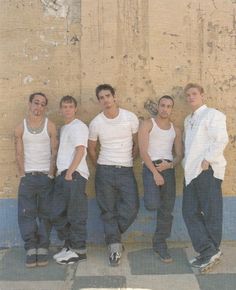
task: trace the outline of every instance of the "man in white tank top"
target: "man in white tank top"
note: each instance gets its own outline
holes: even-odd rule
[[[18,193],[18,221],[21,235],[24,241],[24,245],[26,252],[26,267],[45,266],[48,264],[48,257],[49,237],[51,228],[50,219],[50,215],[53,186],[53,180],[55,172],[57,148],[58,147],[56,126],[49,120],[45,117],[45,113],[48,101],[47,97],[42,93],[32,93],[29,98],[29,107],[28,116],[15,128],[16,161],[19,169],[20,181]]]
[[[122,251],[121,236],[133,222],[136,217],[139,207],[139,203],[137,186],[133,171],[133,158],[138,154],[137,134],[139,122],[137,117],[133,113],[118,107],[115,92],[113,87],[107,84],[103,84],[96,87],[96,94],[103,111],[92,120],[89,127],[89,152],[93,163],[96,167],[95,186],[97,201],[101,211],[101,215],[104,226],[105,237],[105,241],[108,247],[109,253],[109,262],[111,266],[117,266],[120,262]],[[99,156],[97,152],[98,140],[100,144]]]
[[[60,240],[64,241],[64,246],[61,251],[53,256],[58,264],[71,264],[86,260],[86,241],[87,233],[86,228],[88,212],[87,197],[85,190],[86,183],[89,176],[88,166],[86,161],[88,137],[88,128],[82,121],[76,118],[77,106],[77,100],[71,96],[64,96],[60,102],[60,111],[64,119],[64,124],[60,131],[60,142],[57,159],[57,167],[58,171],[55,183],[52,212],[52,221],[57,231],[58,236]]]
[[[139,130],[139,139],[140,155],[144,162],[143,167],[144,201],[145,207],[149,210],[157,210],[157,219],[156,230],[153,237],[153,250],[158,253],[160,258],[163,262],[170,263],[172,259],[168,250],[166,240],[170,236],[173,218],[172,214],[174,207],[176,191],[175,182],[175,176],[174,167],[179,163],[182,158],[182,144],[181,131],[171,123],[170,118],[174,103],[174,101],[172,97],[166,95],[159,99],[157,109],[158,113],[156,117],[143,121]],[[175,154],[175,158],[173,158],[173,149]]]

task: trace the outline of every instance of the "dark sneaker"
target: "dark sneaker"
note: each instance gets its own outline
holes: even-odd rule
[[[219,260],[222,254],[223,253],[219,250],[215,255],[208,257],[204,257],[198,256],[195,261],[191,263],[191,266],[197,268],[204,268],[211,264],[217,262],[215,261]]]
[[[120,264],[121,254],[120,252],[112,252],[111,254],[110,252],[109,261],[110,266],[118,266]]]
[[[159,256],[161,261],[165,263],[172,263],[173,261],[173,260],[167,249],[163,248],[165,249],[160,249],[155,251]]]
[[[48,250],[43,248],[39,248],[37,251],[37,266],[44,267],[42,266],[47,266],[48,264]]]
[[[31,249],[27,251],[26,256],[26,262],[25,264],[27,268],[31,268],[36,267],[37,263],[37,260],[36,249]]]
[[[63,256],[56,259],[56,261],[58,264],[65,265],[73,264],[77,262],[87,261],[87,257],[86,253],[80,254],[81,253],[77,253],[69,249]]]
[[[199,261],[202,257],[203,256],[199,255],[195,257],[193,257],[190,261],[189,259],[189,264],[193,267],[197,267],[198,263],[198,259]]]

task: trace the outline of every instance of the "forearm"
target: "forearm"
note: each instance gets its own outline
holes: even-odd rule
[[[49,174],[47,175],[51,176],[55,176],[56,170],[56,160],[57,154],[55,153],[51,155],[50,164]]]
[[[20,155],[17,155],[16,157],[17,165],[19,173],[20,176],[24,176],[25,175],[24,160],[24,156]]]
[[[75,170],[76,172],[76,170],[80,163],[85,153],[85,147],[83,146],[79,146],[77,150],[76,149],[76,153],[71,163],[71,164],[67,170],[67,175],[72,175]]]

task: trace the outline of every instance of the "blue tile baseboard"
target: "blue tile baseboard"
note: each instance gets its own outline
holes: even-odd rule
[[[19,232],[17,218],[17,199],[0,199],[0,247],[6,247],[19,246],[23,244]],[[142,196],[140,199],[140,208],[138,216],[136,220],[123,237],[123,241],[145,242],[150,240],[155,228],[156,212],[149,212],[144,208]],[[93,198],[89,200],[88,235],[88,242],[91,243],[99,244],[104,242],[103,227],[100,219],[99,212],[95,199]],[[236,221],[236,196],[224,196],[224,213],[223,236],[223,240],[236,240],[235,219]],[[182,196],[178,196],[176,200],[174,212],[174,217],[172,233],[170,240],[175,241],[189,241],[189,237],[183,221],[181,208],[182,204]],[[55,231],[53,229],[51,240],[53,244],[61,244],[57,239]]]

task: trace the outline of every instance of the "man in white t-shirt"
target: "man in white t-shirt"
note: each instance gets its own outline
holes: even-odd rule
[[[228,140],[225,115],[219,111],[212,108],[208,108],[204,103],[204,90],[199,84],[189,83],[185,88],[186,97],[192,113],[185,118],[184,126],[185,132],[184,136],[185,154],[183,163],[185,178],[185,183],[183,195],[183,215],[194,249],[200,255],[189,262],[194,267],[199,268],[202,273],[217,262],[222,254],[219,248],[222,236],[222,193],[221,184],[224,177],[226,162],[223,153]]]
[[[96,89],[96,95],[103,111],[92,120],[89,127],[89,153],[93,163],[96,167],[95,185],[97,201],[101,211],[101,216],[104,224],[105,240],[109,250],[109,262],[111,266],[117,266],[120,262],[122,251],[121,236],[133,222],[137,215],[139,203],[137,186],[133,171],[133,158],[137,155],[138,151],[137,134],[139,122],[135,114],[126,110],[119,108],[114,88],[107,84],[101,84]],[[98,140],[100,145],[99,155],[97,156],[97,150]]]
[[[158,112],[156,117],[143,121],[139,130],[139,139],[140,155],[144,162],[143,167],[144,202],[144,205],[149,210],[157,210],[156,229],[153,238],[153,250],[159,254],[161,260],[166,263],[172,262],[172,259],[168,250],[166,240],[171,235],[172,222],[173,218],[172,214],[174,207],[176,193],[175,174],[174,167],[181,161],[182,155],[182,139],[180,129],[173,125],[170,118],[174,104],[174,100],[171,96],[165,95],[159,99],[157,109]],[[175,158],[173,156],[173,150],[174,148]]]
[[[85,192],[85,188],[89,173],[86,161],[88,136],[88,128],[84,123],[76,118],[77,102],[72,96],[64,96],[60,102],[60,110],[66,124],[61,128],[60,135],[60,141],[57,159],[57,169],[58,171],[55,183],[55,187],[52,212],[52,220],[58,234],[59,239],[65,242],[64,246],[61,251],[53,256],[57,263],[62,264],[71,264],[86,260],[86,243],[87,233],[86,229],[88,210],[87,201],[87,197]]]

